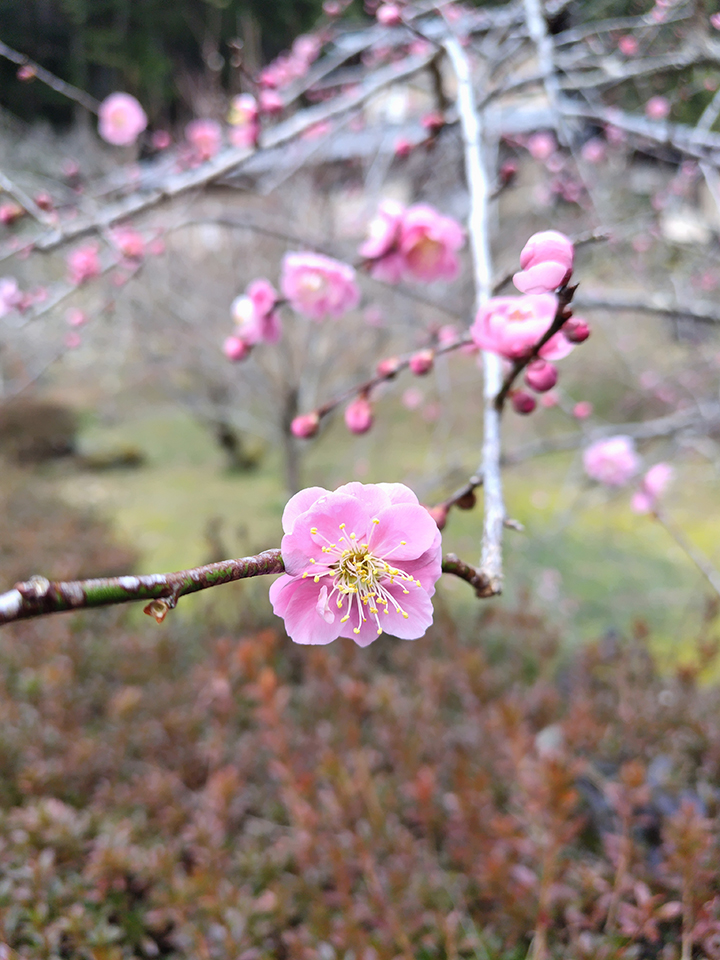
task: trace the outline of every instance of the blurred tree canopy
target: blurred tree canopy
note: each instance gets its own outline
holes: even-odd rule
[[[0,39],[66,80],[88,91],[100,99],[119,88],[138,96],[153,120],[192,112],[182,77],[205,76],[207,86],[229,82],[232,41],[243,40],[249,67],[254,58],[270,59],[290,44],[295,36],[312,27],[321,12],[321,0],[174,0],[169,4],[166,0],[0,0]],[[0,63],[1,105],[26,120],[41,115],[58,124],[72,120],[72,105],[40,83],[23,83],[15,79],[17,67],[6,62]]]
[[[64,79],[101,98],[118,88],[138,96],[153,122],[182,121],[197,113],[212,113],[212,91],[239,88],[239,72],[232,68],[238,41],[242,43],[244,63],[251,72],[289,46],[296,35],[313,27],[322,16],[322,0],[167,0],[0,0],[0,39]],[[40,83],[20,82],[14,64],[0,60],[0,105],[25,120],[42,117],[58,125],[73,121],[73,105]],[[552,26],[554,32],[575,23],[611,16],[646,13],[652,0],[572,0]],[[353,0],[349,15],[363,17],[363,0]],[[475,6],[495,6],[503,0],[469,0]]]

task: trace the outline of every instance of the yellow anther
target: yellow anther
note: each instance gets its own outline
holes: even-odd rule
[[[306,578],[309,575],[307,571],[306,571],[302,573],[302,578]]]
[[[310,531],[313,535],[317,534],[318,530],[317,531],[317,527],[313,527]]]
[[[352,539],[356,539],[356,535],[354,532],[350,534],[350,538]]]
[[[377,629],[377,634],[378,636],[382,634],[382,629],[383,628],[379,627]]]
[[[317,574],[314,578],[314,582],[317,583],[319,582],[320,578]]]
[[[379,522],[380,522],[378,518],[375,518],[371,521],[375,524],[379,524]]]
[[[401,541],[400,542],[401,545],[406,545],[406,541],[403,540]]]
[[[310,562],[311,564],[315,564],[316,562],[316,560],[312,558],[310,558]]]
[[[407,619],[409,618],[409,614],[407,612],[403,611],[401,611],[404,618]]]
[[[341,523],[339,526],[339,529],[345,529],[346,525],[345,523]]]

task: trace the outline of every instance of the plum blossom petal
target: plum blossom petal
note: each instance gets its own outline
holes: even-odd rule
[[[597,441],[584,450],[583,459],[584,468],[589,477],[604,485],[617,487],[625,485],[640,470],[640,461],[631,437],[621,435]]]
[[[354,267],[323,255],[310,252],[292,252],[285,255],[283,260],[280,287],[293,309],[316,321],[321,321],[329,317],[336,319],[357,306],[360,300],[360,292],[356,284]]]
[[[125,146],[134,143],[139,135],[146,129],[148,121],[147,115],[136,98],[126,93],[117,92],[108,96],[100,105],[98,112],[99,123],[98,132],[104,141],[117,146]]]
[[[286,508],[282,523],[286,532],[281,547],[286,574],[274,583],[269,594],[276,614],[283,617],[289,636],[298,643],[326,643],[339,636],[347,636],[363,647],[385,631],[402,638],[413,639],[422,635],[433,620],[430,598],[441,573],[441,535],[436,523],[409,490],[398,484],[368,485],[352,482],[332,493],[316,487],[296,494]]]

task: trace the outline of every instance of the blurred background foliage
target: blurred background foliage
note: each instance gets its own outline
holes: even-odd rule
[[[61,77],[100,98],[119,88],[138,96],[154,123],[188,119],[197,106],[188,89],[190,78],[203,78],[205,85],[237,92],[240,77],[232,65],[236,42],[242,41],[244,62],[251,72],[289,46],[297,35],[323,23],[322,0],[178,0],[171,4],[160,0],[0,0],[0,39]],[[3,106],[24,120],[45,119],[56,125],[71,124],[75,118],[72,104],[42,84],[17,81],[15,64],[0,60],[0,86]],[[552,26],[560,30],[573,23],[611,16],[638,14],[648,11],[648,0],[574,0]],[[353,0],[343,19],[364,17],[361,0]],[[498,3],[475,2],[475,6],[494,6]]]

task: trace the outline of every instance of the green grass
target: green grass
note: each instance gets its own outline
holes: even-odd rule
[[[611,630],[625,631],[637,617],[647,621],[663,651],[681,653],[685,641],[695,636],[706,582],[660,526],[629,511],[627,491],[612,495],[584,484],[572,453],[543,457],[506,471],[505,482],[508,514],[525,524],[525,532],[506,531],[506,594],[498,603],[529,602],[555,619],[571,643]],[[139,470],[99,473],[56,471],[47,478],[74,505],[90,505],[111,519],[120,538],[140,551],[139,573],[173,570],[219,558],[208,542],[208,527],[215,522],[224,553],[240,555],[279,545],[281,537],[280,518],[285,501],[278,456],[271,452],[255,473],[230,473],[208,433],[181,412],[155,410],[151,416],[110,429],[89,424],[81,440],[88,450],[133,445],[145,452],[148,464]],[[403,410],[392,400],[387,403],[388,416],[365,437],[351,437],[336,423],[308,449],[303,480],[332,487],[348,480],[401,480],[409,483],[430,501],[445,491],[423,488],[421,479],[432,468],[438,445],[430,442],[438,428]],[[712,507],[718,484],[698,464],[684,467],[667,505],[699,548],[718,559],[720,518]],[[249,603],[264,605],[264,584],[234,584],[182,602],[180,609],[187,615],[211,610],[228,617]],[[473,512],[454,512],[444,535],[444,549],[476,562],[480,548],[482,519],[481,502]],[[478,603],[464,584],[445,577],[442,588],[451,606],[464,616],[473,616]],[[471,472],[474,454],[469,445],[459,451]],[[466,438],[467,431],[449,431]]]

